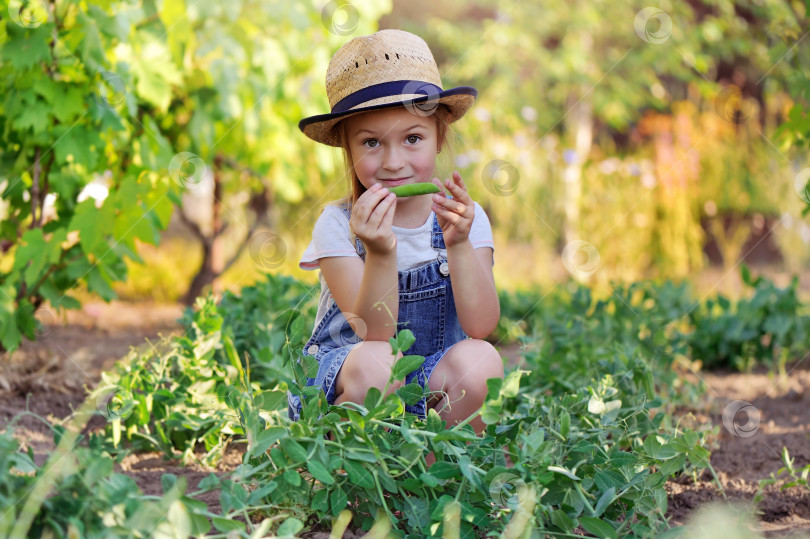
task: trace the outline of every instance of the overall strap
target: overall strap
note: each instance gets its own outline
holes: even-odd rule
[[[355,249],[358,255],[364,260],[366,252],[361,240],[353,234],[350,229],[351,236],[354,240],[355,244]],[[340,207],[347,219],[350,219],[351,213],[348,203],[344,203],[340,205]]]
[[[438,251],[446,249],[445,243],[443,237],[443,233],[441,227],[439,226],[437,217],[435,213],[433,215],[433,224],[431,238],[431,245],[433,249]]]

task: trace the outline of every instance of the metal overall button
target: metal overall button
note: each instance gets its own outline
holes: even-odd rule
[[[315,344],[312,345],[307,348],[307,352],[309,355],[313,355],[317,354],[319,350],[319,346]]]
[[[444,276],[448,276],[450,272],[448,263],[446,261],[441,263],[439,269],[440,273]]]

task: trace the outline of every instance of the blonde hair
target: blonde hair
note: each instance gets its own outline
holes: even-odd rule
[[[354,169],[354,165],[348,143],[348,137],[346,133],[346,121],[341,121],[334,128],[337,134],[339,145],[342,150],[346,175],[349,182],[348,190],[348,194],[337,203],[340,205],[347,205],[351,209],[358,199],[366,190],[360,181]],[[438,143],[438,147],[441,154],[446,152],[452,157],[452,145],[450,142],[450,124],[448,120],[450,117],[450,111],[444,104],[440,104],[432,115],[436,122]]]

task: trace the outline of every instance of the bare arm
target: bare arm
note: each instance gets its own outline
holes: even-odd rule
[[[396,241],[391,228],[397,198],[375,185],[361,196],[353,208],[350,225],[355,234],[363,241],[367,251],[365,262],[352,257],[339,257],[321,258],[320,263],[322,274],[338,306],[358,336],[364,340],[387,340],[395,334],[398,309],[398,278],[396,256]]]
[[[495,329],[500,316],[500,308],[492,271],[492,249],[488,248],[474,249],[468,240],[463,243],[448,247],[447,253],[455,304],[461,327],[472,338],[483,339]]]
[[[441,194],[434,195],[434,209],[439,220],[447,249],[448,262],[457,313],[463,330],[471,337],[481,339],[490,334],[496,326],[500,315],[500,309],[492,271],[492,249],[487,248],[473,249],[468,237],[474,217],[475,207],[458,172],[454,172],[452,180],[446,180],[445,185],[452,195],[452,200]]]

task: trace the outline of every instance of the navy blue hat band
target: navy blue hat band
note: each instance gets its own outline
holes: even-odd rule
[[[443,89],[429,82],[410,80],[401,80],[382,83],[366,87],[349,95],[338,102],[332,109],[332,113],[339,113],[347,111],[354,107],[378,98],[387,97],[394,95],[411,94],[421,94],[428,98],[433,96],[438,98]]]

